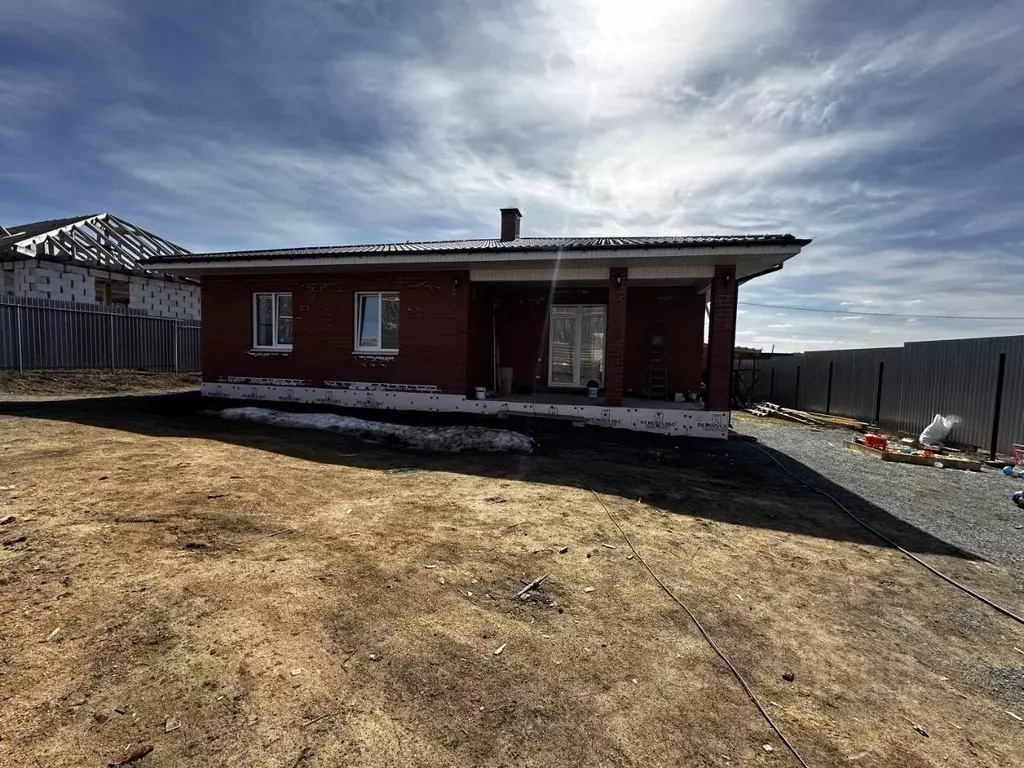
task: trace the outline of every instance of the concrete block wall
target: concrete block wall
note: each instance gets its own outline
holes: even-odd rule
[[[14,292],[14,262],[0,262],[0,293]]]
[[[130,308],[139,309],[156,316],[179,319],[198,320],[200,316],[199,286],[181,282],[174,282],[158,279],[132,276],[130,283]]]
[[[97,303],[96,279],[121,281],[129,283],[129,308],[141,310],[155,316],[179,319],[198,320],[200,315],[199,289],[196,285],[126,274],[72,264],[32,260],[14,261],[10,269],[0,269],[0,291],[9,290],[20,296],[83,303]]]
[[[73,265],[32,260],[14,262],[14,293],[28,298],[47,299],[85,303],[93,303],[95,299],[95,289],[94,282],[87,274],[87,269]]]

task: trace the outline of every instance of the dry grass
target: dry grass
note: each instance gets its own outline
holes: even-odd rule
[[[597,488],[656,571],[699,615],[812,766],[1017,766],[1024,762],[1022,706],[973,683],[979,670],[1021,666],[1024,631],[864,535],[826,503],[735,451],[658,453],[620,446],[512,458],[415,455],[324,435],[232,425],[197,415],[165,415],[96,403],[45,408],[0,418],[0,516],[16,516],[0,529],[0,765],[101,766],[145,742],[156,747],[138,766],[738,766],[795,764],[725,668],[638,563],[588,489]],[[914,545],[951,574],[1020,609],[1019,585],[996,567],[943,552],[941,544],[918,536]],[[546,572],[551,576],[530,601],[513,599],[522,584]],[[388,473],[411,464],[422,472]]]
[[[19,401],[66,398],[71,397],[160,393],[196,389],[200,386],[200,375],[193,373],[150,373],[138,371],[110,370],[43,370],[39,371],[0,371],[0,400]]]

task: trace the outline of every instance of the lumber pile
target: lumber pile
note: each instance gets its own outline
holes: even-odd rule
[[[869,423],[844,417],[787,408],[766,402],[757,404],[746,411],[757,416],[778,418],[809,426],[848,429],[863,431],[869,427]]]
[[[846,441],[846,448],[885,461],[965,470],[970,471],[981,471],[981,462],[967,458],[947,454],[925,449],[916,449],[906,446],[896,449],[892,447],[880,448],[870,446],[858,441]]]

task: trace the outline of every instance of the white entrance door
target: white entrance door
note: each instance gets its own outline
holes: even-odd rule
[[[553,305],[551,312],[549,351],[549,385],[555,387],[585,387],[588,381],[597,381],[599,386],[603,385],[605,344],[606,310],[605,305]]]

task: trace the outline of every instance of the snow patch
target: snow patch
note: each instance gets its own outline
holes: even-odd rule
[[[533,447],[533,439],[514,431],[467,426],[435,427],[414,426],[373,421],[327,413],[295,413],[255,407],[226,408],[217,414],[222,418],[295,428],[314,429],[374,440],[395,439],[407,446],[418,449],[452,452],[471,450],[498,452],[507,451],[529,453]]]

